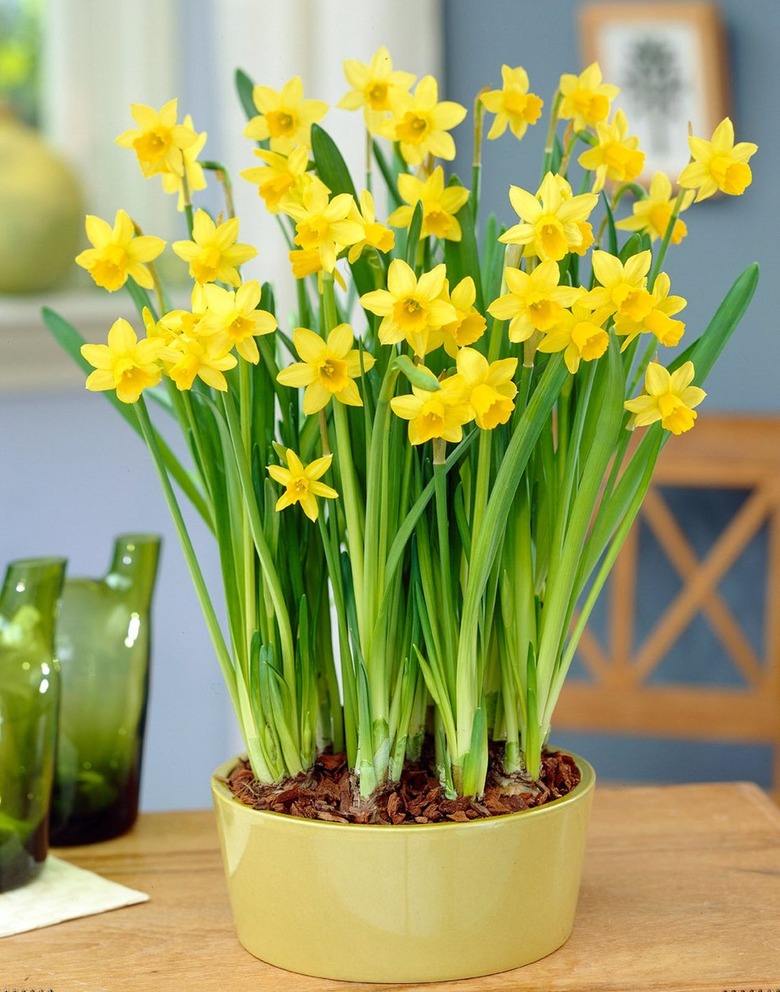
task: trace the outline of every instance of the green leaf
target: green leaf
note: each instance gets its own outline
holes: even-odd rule
[[[355,187],[345,161],[337,145],[326,131],[317,124],[313,124],[311,128],[311,135],[312,151],[318,175],[329,188],[333,195],[347,193],[357,199]]]
[[[414,269],[416,265],[418,249],[421,235],[423,216],[423,208],[422,201],[418,201],[415,206],[406,237],[405,259],[408,265]]]
[[[237,69],[235,73],[235,85],[241,104],[248,119],[257,116],[258,112],[253,99],[254,82],[243,70]]]

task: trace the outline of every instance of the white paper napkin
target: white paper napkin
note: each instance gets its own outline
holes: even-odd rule
[[[39,876],[32,882],[6,893],[0,894],[0,938],[51,925],[61,922],[147,901],[148,895],[103,878],[96,874],[49,855]]]

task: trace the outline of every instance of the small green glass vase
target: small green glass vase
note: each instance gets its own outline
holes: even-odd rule
[[[150,640],[150,610],[159,559],[160,539],[158,535],[128,534],[116,537],[111,568],[103,579],[69,578],[65,583],[56,637],[58,658],[62,669],[62,700],[51,821],[51,844],[63,846],[90,843],[109,839],[127,831],[136,822],[149,682]]]
[[[9,563],[0,595],[0,892],[16,888],[34,879],[43,866],[48,850],[48,822],[54,770],[60,683],[60,672],[53,651],[55,618],[64,576],[65,560],[52,558],[19,560]]]

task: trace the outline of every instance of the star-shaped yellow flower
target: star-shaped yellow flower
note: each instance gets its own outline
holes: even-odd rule
[[[460,376],[453,376],[440,383],[440,388],[429,390],[412,385],[412,393],[396,397],[391,400],[391,408],[396,415],[408,421],[408,438],[413,446],[435,438],[456,443],[463,438],[462,426],[473,419],[474,414],[469,401],[469,388]],[[431,377],[435,383],[435,378],[431,372]]]
[[[507,423],[514,408],[514,398],[517,393],[517,387],[512,380],[517,368],[518,360],[514,358],[503,359],[489,363],[485,357],[475,349],[464,347],[458,353],[456,362],[458,373],[468,390],[468,400],[478,427],[485,430],[491,430],[500,424]]]
[[[162,373],[160,358],[165,345],[164,338],[138,340],[133,329],[126,319],[120,318],[114,322],[108,333],[107,344],[85,344],[81,346],[80,353],[95,369],[86,379],[86,388],[91,391],[116,390],[117,398],[124,403],[136,403],[144,389],[155,385],[160,381]]]
[[[639,148],[639,139],[635,136],[628,136],[628,123],[623,110],[617,110],[612,123],[596,123],[597,144],[581,154],[577,160],[584,169],[595,172],[595,177],[592,192],[599,193],[607,180],[623,183],[632,181],[640,175],[644,166],[645,154]]]
[[[446,277],[446,266],[442,263],[430,271],[422,274],[418,280],[412,268],[403,259],[395,259],[389,265],[386,290],[376,290],[362,296],[360,302],[364,308],[383,318],[379,328],[379,339],[384,344],[394,344],[406,339],[418,357],[422,358],[442,343],[441,327],[458,319],[458,315],[452,303],[442,298]]]
[[[603,83],[600,66],[595,61],[579,75],[563,74],[560,79],[559,90],[562,98],[559,109],[559,117],[565,120],[572,119],[576,130],[582,130],[607,120],[612,102],[619,93],[619,87]]]
[[[402,157],[409,165],[420,165],[428,155],[448,160],[455,159],[455,143],[448,131],[462,122],[466,115],[466,107],[451,101],[438,102],[438,84],[433,76],[428,75],[422,78],[415,88],[414,94],[403,92],[396,93],[392,100],[393,117],[381,127],[381,133],[390,140],[399,142]]]
[[[259,360],[259,353],[255,337],[269,334],[276,330],[277,324],[276,318],[269,312],[258,308],[263,290],[257,280],[249,280],[233,291],[211,284],[204,287],[204,297],[207,309],[202,321],[202,333],[213,334],[218,342],[217,347],[229,352],[234,346],[240,356],[250,363],[257,364]]]
[[[652,308],[653,300],[647,289],[647,277],[652,259],[650,251],[641,252],[628,258],[624,264],[619,258],[604,251],[594,251],[592,258],[593,271],[600,285],[587,294],[586,303],[593,308],[602,311],[604,318],[612,314],[635,321],[642,321]]]
[[[159,256],[166,246],[162,239],[148,235],[137,235],[133,222],[127,213],[120,209],[116,214],[113,229],[105,220],[93,215],[87,215],[85,224],[87,236],[93,247],[82,251],[75,259],[76,263],[87,270],[97,285],[112,292],[122,287],[130,276],[145,289],[152,289],[154,285],[153,277],[146,264]]]
[[[366,248],[374,248],[381,253],[385,254],[393,249],[395,242],[395,234],[386,226],[376,221],[375,207],[372,195],[368,190],[362,190],[359,199],[359,208],[356,206],[349,218],[360,224],[363,229],[363,237],[349,248],[348,255],[348,260],[350,264],[354,263]]]
[[[388,217],[388,224],[395,227],[408,227],[411,222],[417,203],[422,203],[423,216],[420,237],[425,238],[431,235],[444,240],[460,241],[462,236],[460,224],[455,215],[468,200],[469,191],[460,185],[445,186],[444,169],[439,165],[424,181],[409,173],[401,173],[398,177],[398,191],[407,204],[399,207]]]
[[[131,104],[131,114],[139,127],[124,132],[116,138],[116,143],[123,147],[131,148],[135,151],[143,174],[148,177],[160,173],[173,173],[180,176],[184,173],[183,152],[198,141],[198,137],[191,125],[177,124],[177,99],[167,102],[158,112],[148,105]]]
[[[693,161],[684,168],[678,179],[679,184],[683,189],[697,189],[696,202],[712,196],[717,191],[730,195],[741,195],[752,181],[752,172],[747,160],[757,151],[758,146],[751,142],[734,143],[734,127],[728,116],[716,128],[710,141],[692,136],[688,138]]]
[[[526,70],[521,67],[512,68],[505,64],[501,66],[503,88],[481,94],[480,99],[485,108],[496,116],[487,136],[489,140],[501,137],[508,125],[515,137],[519,139],[523,137],[529,124],[535,124],[541,115],[543,101],[535,94],[528,92],[529,82]]]
[[[346,405],[362,406],[362,402],[355,380],[371,368],[375,361],[372,355],[353,348],[354,338],[350,324],[342,323],[331,331],[326,341],[309,329],[300,327],[293,331],[293,340],[297,353],[302,360],[279,372],[276,380],[285,385],[296,387],[305,387],[303,402],[303,412],[308,415],[323,409],[332,398]]]
[[[257,250],[249,244],[237,243],[239,228],[239,220],[232,217],[218,226],[204,210],[199,209],[195,212],[193,227],[193,239],[174,242],[172,246],[174,252],[181,258],[189,263],[189,274],[198,283],[224,282],[237,287],[241,281],[237,267],[257,255]]]
[[[673,315],[685,308],[687,300],[679,296],[669,295],[670,279],[667,273],[661,272],[656,278],[651,296],[651,305],[649,311],[639,320],[635,320],[628,316],[618,315],[615,320],[615,330],[618,335],[626,337],[621,350],[625,349],[637,335],[646,332],[653,333],[661,345],[673,347],[678,344],[685,330],[684,321],[672,319]]]
[[[316,496],[333,499],[338,497],[338,493],[331,487],[318,481],[330,467],[332,454],[314,460],[308,466],[304,466],[297,454],[291,449],[286,449],[287,468],[277,465],[266,466],[268,473],[277,482],[285,487],[285,491],[278,499],[274,509],[278,511],[299,502],[308,518],[315,522],[319,514]]]
[[[574,303],[570,311],[565,309],[561,318],[551,330],[544,335],[538,346],[538,351],[553,353],[563,351],[568,370],[573,374],[577,373],[581,361],[591,361],[599,358],[606,352],[609,342],[609,336],[602,326],[602,319],[588,307],[584,296]]]
[[[571,195],[560,182],[560,177],[548,172],[535,196],[520,187],[511,186],[509,195],[511,204],[522,221],[508,229],[499,239],[502,243],[526,245],[540,258],[558,261],[581,246],[584,236],[583,225],[598,201],[598,197],[591,193]]]
[[[624,403],[625,409],[633,413],[632,424],[642,428],[660,420],[663,428],[677,435],[692,429],[697,415],[694,408],[702,402],[706,395],[704,390],[691,384],[695,374],[693,362],[687,361],[672,373],[658,363],[649,362],[645,376],[645,394]]]
[[[664,237],[670,222],[676,201],[673,195],[671,179],[664,173],[656,172],[652,178],[646,198],[640,199],[633,204],[631,217],[618,221],[615,226],[620,230],[635,231],[648,234],[652,242]],[[688,231],[684,222],[677,218],[671,236],[671,244],[679,244]],[[695,195],[691,192],[684,195],[680,204],[679,212],[686,210],[693,201]]]
[[[349,110],[363,108],[364,116],[368,130],[372,133],[376,133],[377,127],[386,117],[391,108],[391,101],[394,95],[400,92],[408,92],[416,78],[413,74],[393,69],[393,63],[387,48],[383,45],[373,55],[368,64],[355,60],[344,60],[343,67],[345,77],[352,88],[339,102],[336,106]]]
[[[317,178],[303,191],[302,202],[298,203],[290,198],[283,200],[282,210],[296,221],[296,234],[293,242],[305,251],[315,249],[319,252],[323,268],[328,272],[333,272],[339,252],[344,248],[360,241],[363,237],[364,229],[352,216],[356,207],[354,199],[349,193],[337,194],[331,198],[328,188]]]
[[[562,319],[565,307],[569,306],[583,293],[580,288],[559,285],[560,271],[556,262],[547,258],[529,273],[512,267],[505,269],[505,278],[509,292],[495,300],[487,309],[490,314],[500,320],[509,320],[508,337],[513,342],[527,341],[535,331],[547,332]]]
[[[258,141],[270,140],[271,151],[288,154],[298,145],[311,146],[311,125],[320,121],[326,114],[329,105],[321,101],[304,98],[302,79],[297,75],[285,84],[280,91],[261,85],[254,85],[253,100],[259,114],[250,120],[244,130],[245,136]]]
[[[267,210],[274,215],[281,212],[284,198],[292,197],[300,202],[304,190],[314,178],[307,171],[309,163],[309,148],[303,145],[293,149],[288,156],[263,149],[255,149],[254,154],[267,164],[260,166],[255,166],[241,172],[241,176],[250,182],[258,185],[258,194],[264,200]]]

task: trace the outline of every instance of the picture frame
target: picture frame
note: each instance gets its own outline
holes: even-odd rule
[[[598,61],[605,81],[620,86],[620,93],[613,104],[614,111],[622,107],[629,124],[629,133],[638,137],[646,158],[640,181],[646,185],[657,170],[666,173],[676,187],[676,179],[689,160],[689,122],[694,134],[709,138],[717,125],[729,112],[725,32],[717,4],[701,0],[682,2],[620,2],[606,0],[584,4],[580,9],[581,48],[585,66]]]

